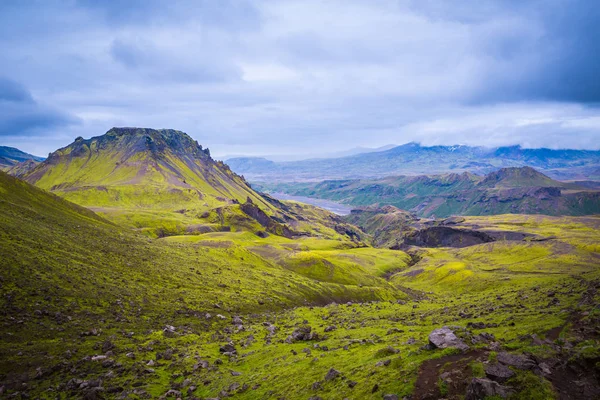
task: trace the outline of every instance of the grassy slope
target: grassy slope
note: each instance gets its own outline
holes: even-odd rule
[[[247,232],[225,232],[151,240],[115,226],[84,209],[0,173],[0,196],[3,327],[0,331],[0,372],[3,382],[17,382],[27,374],[27,393],[41,397],[77,397],[83,392],[66,388],[69,379],[101,379],[107,399],[126,393],[132,398],[159,397],[172,388],[183,391],[183,397],[216,397],[224,390],[241,399],[320,396],[324,399],[353,398],[380,399],[385,392],[405,396],[413,393],[420,363],[453,353],[449,350],[423,350],[429,331],[444,325],[464,325],[473,320],[499,324],[483,331],[494,334],[505,349],[534,352],[542,356],[555,353],[548,346],[532,346],[528,334],[543,337],[550,328],[564,327],[561,339],[575,342],[576,357],[594,357],[599,348],[598,341],[577,342],[567,323],[572,316],[587,312],[589,320],[598,316],[592,304],[581,302],[581,288],[598,277],[599,218],[560,218],[519,216],[475,217],[466,221],[492,229],[518,230],[556,238],[543,242],[483,245],[464,249],[430,249],[416,266],[408,267],[405,253],[361,248],[348,241],[311,238],[293,240],[272,236],[262,240]],[[392,300],[400,295],[379,277],[398,266],[402,269],[391,279],[391,284],[429,292],[403,305],[394,301],[292,308],[308,299],[316,303],[374,300]],[[309,324],[322,340],[289,344],[284,341],[295,328]],[[345,377],[322,383],[321,389],[311,389],[333,366]],[[230,359],[219,353],[219,346],[232,341],[240,354]],[[89,357],[103,353],[116,364],[105,366]],[[240,314],[245,328],[234,328],[231,316]],[[193,368],[200,358],[209,362],[209,369]],[[166,324],[176,326],[175,334],[162,333]],[[275,333],[270,337],[264,323],[275,324]],[[95,327],[99,336],[79,336]],[[555,292],[559,303],[549,302],[549,291]],[[376,366],[377,361],[391,359],[390,366]],[[293,262],[306,257],[304,269]],[[322,273],[324,261],[334,266]],[[10,385],[9,394],[24,389]],[[405,272],[421,270],[425,271],[408,277]],[[224,321],[215,317],[216,312],[225,315]],[[495,296],[502,296],[500,308]],[[489,357],[483,343],[480,350]],[[358,382],[350,389],[348,381]],[[399,353],[387,351],[389,345]]]

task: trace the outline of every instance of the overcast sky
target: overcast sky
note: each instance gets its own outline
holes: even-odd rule
[[[600,149],[600,8],[595,0],[261,0],[130,0],[126,1],[64,0],[1,0],[0,9],[0,145],[14,146],[41,156],[70,143],[78,136],[99,136],[115,125],[182,129],[217,154],[320,154],[360,146],[375,147],[393,143],[496,145],[519,144],[529,147]]]

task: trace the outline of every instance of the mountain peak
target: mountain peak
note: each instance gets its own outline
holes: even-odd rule
[[[503,168],[487,175],[481,183],[482,186],[489,186],[518,187],[528,186],[529,187],[539,186],[548,187],[554,186],[559,187],[563,185],[561,182],[555,181],[533,168],[527,166],[523,167],[513,167]]]

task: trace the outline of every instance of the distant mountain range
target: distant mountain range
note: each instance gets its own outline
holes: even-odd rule
[[[502,168],[530,166],[555,179],[570,180],[600,180],[600,151],[586,150],[554,150],[545,148],[529,149],[516,146],[494,148],[463,146],[423,146],[417,143],[410,143],[382,151],[358,154],[340,158],[319,159],[285,162],[276,162],[263,158],[250,157],[230,159],[226,161],[234,171],[245,176],[249,181],[311,181],[333,179],[377,178],[394,175],[409,175],[454,173],[469,172],[483,175]]]
[[[44,158],[35,156],[22,151],[16,148],[4,146],[0,146],[0,170],[6,171],[20,163],[25,162],[32,160],[36,162],[40,162],[44,160]]]
[[[600,213],[600,189],[598,185],[560,182],[552,179],[530,167],[512,167],[493,172],[483,177],[468,173],[431,176],[398,176],[379,179],[353,180],[330,180],[317,183],[287,183],[255,184],[256,189],[338,201],[355,206],[379,206],[391,205],[423,217],[448,217],[454,215],[486,215],[509,214],[586,215]]]
[[[398,146],[393,144],[389,144],[384,146],[373,148],[360,146],[345,150],[328,152],[311,155],[310,159],[317,159],[338,158],[367,153],[384,151]],[[221,158],[226,162],[231,159],[249,158],[264,159],[281,162],[306,160],[307,156],[304,154],[274,154],[270,155],[265,155],[253,157],[245,155],[226,155]]]

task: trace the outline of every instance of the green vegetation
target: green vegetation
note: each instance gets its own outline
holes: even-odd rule
[[[174,132],[155,132],[114,132],[101,139],[78,140],[31,171],[27,177],[58,196],[0,172],[0,304],[3,309],[0,332],[0,396],[39,398],[223,398],[248,399],[265,398],[380,399],[387,394],[425,398],[462,399],[473,379],[495,379],[493,373],[506,374],[497,381],[517,399],[548,399],[565,393],[591,399],[599,393],[600,342],[597,335],[600,322],[599,217],[558,217],[517,215],[477,216],[447,221],[423,221],[392,207],[372,208],[344,219],[312,206],[261,197],[228,169],[209,159],[208,152]],[[498,240],[455,248],[408,245],[398,237],[426,226],[444,226],[449,222],[459,232],[477,231],[503,238],[517,234],[518,240]],[[142,148],[147,159],[134,152],[125,164],[107,166],[102,150],[114,143],[121,149]],[[446,326],[463,345],[436,346],[429,334]],[[184,176],[187,183],[199,178],[190,189],[172,181]],[[185,150],[167,162],[162,157],[183,146]],[[185,175],[206,167],[216,170],[211,174]],[[135,169],[148,171],[143,180],[135,183]],[[405,251],[370,247],[400,244]],[[217,196],[229,184],[229,198]],[[192,151],[195,160],[185,158]]]

